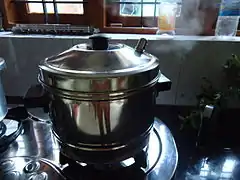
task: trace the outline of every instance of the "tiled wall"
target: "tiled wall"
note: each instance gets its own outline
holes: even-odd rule
[[[221,81],[221,66],[232,53],[238,53],[240,39],[236,39],[233,41],[212,41],[207,38],[197,39],[193,37],[185,38],[176,38],[176,40],[156,40],[156,37],[148,36],[149,42],[147,49],[148,52],[153,54],[159,58],[161,63],[161,72],[171,79],[173,83],[171,91],[167,92],[161,93],[157,100],[159,104],[193,105],[195,102],[195,96],[199,89],[201,82],[201,77],[205,76],[212,80],[217,86]],[[31,84],[37,83],[38,64],[40,60],[65,50],[78,43],[87,42],[86,38],[71,38],[73,37],[58,38],[50,36],[48,38],[30,37],[22,37],[2,36],[0,39],[0,57],[3,57],[7,63],[7,68],[2,75],[4,87],[7,95],[23,95],[24,93]],[[124,34],[118,38],[114,38],[110,41],[117,42],[121,42],[133,46],[137,43],[137,36],[133,36],[126,40]]]

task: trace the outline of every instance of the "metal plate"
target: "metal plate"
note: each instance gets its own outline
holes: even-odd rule
[[[22,122],[10,119],[3,119],[0,123],[0,153],[6,150],[11,143],[21,134],[22,128]]]
[[[2,163],[3,159],[16,158],[20,156],[29,156],[39,158],[45,158],[52,161],[56,164],[59,164],[59,147],[51,131],[51,124],[39,121],[35,121],[28,119],[23,123],[23,127],[24,131],[16,140],[16,141],[12,143],[6,151],[0,154],[0,160]],[[178,154],[176,146],[172,135],[170,131],[166,125],[161,121],[156,119],[154,123],[154,127],[157,131],[161,139],[162,148],[162,152],[159,160],[152,171],[148,175],[148,180],[155,180],[161,178],[161,180],[170,180],[172,177],[176,169],[178,160]],[[17,163],[17,167],[19,166],[18,172],[22,173],[24,167],[29,160],[22,161],[24,165],[21,165],[21,161],[15,161],[14,159],[14,163],[19,162],[20,164]],[[151,154],[155,155],[155,151],[153,147],[149,149],[151,149]],[[153,143],[149,146],[153,146],[158,145]],[[10,164],[9,168],[11,166],[11,162]]]
[[[7,180],[18,180],[22,179],[27,180],[63,180],[66,178],[61,174],[61,170],[56,167],[58,166],[56,166],[47,160],[30,157],[11,157],[13,158],[2,159],[0,162],[0,169],[2,170],[0,174],[0,179]]]

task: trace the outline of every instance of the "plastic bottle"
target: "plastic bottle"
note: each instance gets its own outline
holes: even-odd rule
[[[238,28],[239,18],[240,0],[222,0],[220,8],[217,22],[215,30],[215,36],[236,36],[237,28]]]
[[[171,35],[175,35],[175,25],[176,17],[179,17],[181,12],[181,0],[161,0],[158,6],[159,10],[158,19],[158,29],[156,33],[157,34],[163,35],[164,34]]]

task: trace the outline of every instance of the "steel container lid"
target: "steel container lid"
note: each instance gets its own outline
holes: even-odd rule
[[[152,55],[143,51],[148,40],[140,39],[136,47],[133,48],[123,44],[109,44],[107,37],[97,35],[90,37],[91,43],[89,44],[85,43],[76,45],[69,49],[57,55],[44,59],[39,65],[40,74],[39,75],[39,81],[48,88],[52,88],[60,90],[69,91],[89,93],[110,92],[132,90],[152,85],[156,83],[160,75],[159,64],[159,60]]]

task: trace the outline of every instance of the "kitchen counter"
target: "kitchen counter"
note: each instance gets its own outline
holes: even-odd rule
[[[191,133],[187,132],[183,132],[179,130],[181,123],[177,116],[180,114],[187,114],[191,108],[187,107],[165,106],[156,106],[156,117],[163,121],[167,125],[174,137],[178,150],[178,166],[174,176],[173,180],[200,180],[204,179],[209,180],[239,180],[240,174],[240,154],[238,148],[232,149],[224,149],[212,151],[207,151],[197,150],[195,147],[195,141]],[[10,147],[17,150],[10,153],[18,153],[14,154],[18,156],[26,155],[26,149],[30,152],[28,153],[46,158],[57,162],[59,161],[58,152],[59,150],[57,144],[51,134],[48,136],[40,136],[36,134],[42,134],[37,131],[50,132],[50,124],[46,126],[46,122],[40,121],[36,124],[26,123],[29,121],[26,121],[24,131],[28,134],[32,134],[32,136],[22,136],[22,141],[26,141],[30,142],[31,147],[26,147],[24,143],[12,143]],[[42,119],[50,120],[46,118],[46,114],[43,114],[39,108],[39,110],[35,109],[34,111],[31,111],[32,116],[34,114]],[[9,150],[4,153],[0,154],[0,158],[2,158],[15,155],[13,154],[8,154]],[[42,146],[39,148],[30,148],[35,146]]]
[[[156,117],[162,120],[169,128],[173,135],[178,149],[179,157],[178,162],[178,166],[175,175],[174,180],[180,180],[186,179],[182,176],[184,176],[188,167],[188,162],[190,159],[194,150],[194,142],[193,140],[185,139],[188,138],[184,136],[180,131],[180,127],[181,123],[177,116],[180,114],[185,114],[192,108],[186,107],[182,107],[168,106],[164,106],[158,105],[160,106],[156,106]]]
[[[207,147],[203,148],[195,148],[195,140],[193,135],[189,132],[184,132],[180,131],[180,127],[181,123],[178,118],[179,114],[186,114],[192,109],[188,107],[160,106],[156,106],[156,116],[164,122],[168,127],[171,131],[174,137],[178,150],[179,156],[179,160],[177,169],[173,180],[240,180],[240,152],[238,146],[234,146],[234,148],[211,148]],[[232,138],[236,141],[238,141],[237,138]],[[222,141],[219,139],[215,141]]]
[[[13,174],[20,177],[20,179],[31,179],[30,175],[26,169],[30,162],[40,162],[45,165],[40,165],[39,171],[34,171],[35,176],[44,176],[44,173],[52,177],[53,174],[48,165],[48,170],[46,170],[46,164],[45,160],[49,160],[53,163],[55,168],[67,165],[61,161],[60,148],[51,130],[51,121],[41,108],[28,109],[28,113],[21,105],[16,108],[12,108],[8,113],[7,118],[4,119],[2,129],[5,134],[5,129],[7,130],[6,135],[19,131],[20,133],[16,140],[11,142],[10,146],[3,146],[9,143],[4,143],[0,142],[0,153],[0,169],[3,168],[3,176],[0,172],[0,179],[12,179]],[[153,130],[148,141],[150,145],[147,151],[149,155],[147,159],[147,166],[142,169],[138,167],[142,167],[137,165],[136,164],[137,169],[131,168],[127,168],[126,171],[120,171],[124,178],[133,178],[140,177],[140,180],[145,177],[145,172],[151,180],[158,179],[159,175],[164,180],[169,180],[174,174],[178,160],[178,156],[176,146],[170,131],[162,121],[155,119],[153,126]],[[81,173],[81,178],[78,173],[77,177],[82,179],[87,174],[87,179],[97,179],[93,171],[86,174],[88,171],[78,166],[79,171],[85,170]],[[9,165],[12,169],[12,164],[14,164],[14,170],[9,171]],[[94,178],[88,177],[93,173]],[[74,165],[72,165],[70,169],[74,170]],[[18,117],[15,121],[13,118]],[[65,173],[67,171],[61,170]],[[76,179],[75,177],[69,179]]]

